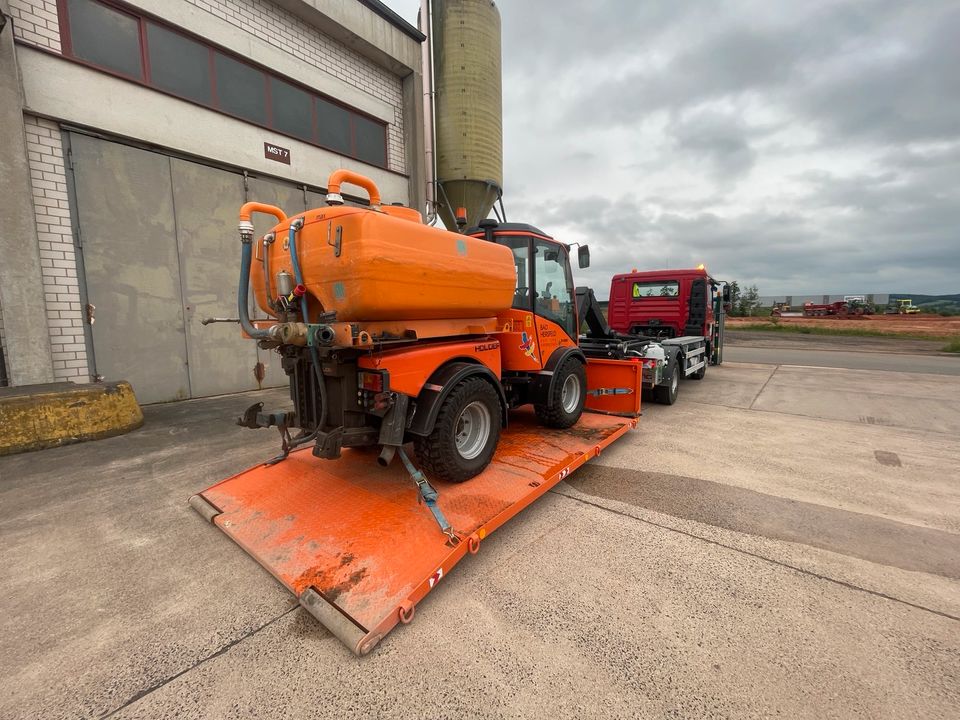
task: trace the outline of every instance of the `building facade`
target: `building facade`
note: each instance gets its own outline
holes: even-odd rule
[[[248,199],[278,204],[290,215],[323,204],[326,178],[332,170],[347,166],[375,179],[385,200],[423,209],[424,169],[420,33],[376,0],[0,0],[7,26],[0,33],[0,123],[4,138],[0,152],[5,202],[0,207],[0,335],[6,382],[16,385],[60,381],[130,380],[141,402],[157,402],[246,390],[286,382],[275,356],[242,339],[236,324],[201,324],[206,317],[235,317],[240,248],[235,226],[238,207]]]

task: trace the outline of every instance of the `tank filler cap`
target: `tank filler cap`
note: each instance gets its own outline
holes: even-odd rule
[[[326,201],[328,205],[343,205],[344,201],[342,195],[338,193],[328,193],[326,196]]]

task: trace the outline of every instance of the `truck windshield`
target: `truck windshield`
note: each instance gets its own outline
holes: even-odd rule
[[[632,289],[632,298],[637,300],[648,297],[669,298],[677,298],[679,295],[679,281],[668,280],[667,281],[645,282],[634,282]]]

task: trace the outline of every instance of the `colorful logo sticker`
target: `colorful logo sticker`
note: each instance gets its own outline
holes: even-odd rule
[[[535,342],[532,337],[525,332],[522,332],[520,348],[527,357],[534,358],[534,354],[536,346]]]

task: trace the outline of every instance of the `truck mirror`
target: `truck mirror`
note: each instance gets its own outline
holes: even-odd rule
[[[731,304],[731,291],[729,285],[723,285],[723,304]]]
[[[578,249],[578,264],[581,269],[590,267],[590,253],[588,245],[580,245]]]

